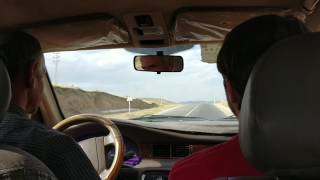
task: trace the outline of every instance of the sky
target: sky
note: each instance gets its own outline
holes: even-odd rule
[[[136,71],[133,66],[133,59],[136,54],[129,52],[124,49],[113,49],[74,51],[54,53],[46,53],[45,56],[47,69],[52,83],[60,86],[75,87],[90,91],[99,91],[121,96],[131,96],[137,98],[162,98],[176,102],[195,101],[204,101],[225,100],[223,85],[221,76],[217,70],[216,64],[209,64],[201,61],[201,50],[200,46],[195,46],[191,49],[180,52],[174,55],[181,55],[184,59],[184,69],[182,72],[168,73],[162,73],[159,75],[154,72],[146,72]]]

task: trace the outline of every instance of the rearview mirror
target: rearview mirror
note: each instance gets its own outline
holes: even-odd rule
[[[135,56],[134,61],[134,68],[138,71],[147,71],[156,72],[159,74],[162,72],[181,72],[183,69],[183,58],[180,56],[159,55],[158,55],[149,55],[145,56]]]

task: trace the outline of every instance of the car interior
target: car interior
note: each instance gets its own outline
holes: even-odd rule
[[[320,12],[318,0],[243,0],[233,1],[201,0],[157,1],[139,0],[101,1],[97,0],[87,1],[65,0],[46,1],[36,0],[22,1],[0,1],[0,29],[19,29],[30,33],[40,41],[44,53],[125,48],[131,49],[172,48],[181,46],[200,45],[202,56],[202,61],[208,64],[216,64],[216,57],[209,56],[216,53],[216,46],[221,46],[226,34],[240,23],[257,16],[266,14],[293,15],[305,23],[312,33],[289,38],[277,43],[263,55],[251,74],[242,103],[240,122],[221,128],[201,130],[182,130],[184,126],[179,129],[143,123],[131,119],[120,120],[90,113],[66,116],[60,104],[50,75],[43,79],[44,87],[43,99],[39,111],[32,117],[45,126],[65,133],[75,139],[83,149],[102,179],[137,180],[149,180],[168,179],[171,168],[180,159],[204,149],[224,142],[239,133],[241,148],[246,158],[258,169],[265,173],[265,177],[223,177],[219,179],[294,179],[319,178],[320,150],[317,144],[320,139],[317,129],[318,102],[320,102],[319,89],[315,79],[319,74],[319,52],[320,36],[317,32],[320,28]],[[21,174],[21,172],[1,172],[16,162],[18,167],[34,167],[55,180],[54,174],[40,161],[22,150],[4,145],[0,146],[0,174]],[[11,91],[9,75],[0,59],[0,119],[3,119],[10,103]],[[156,58],[160,56],[176,63],[170,66],[170,71],[178,74],[183,68],[183,64],[176,61],[182,58],[157,51],[157,54],[147,54]],[[157,69],[149,69],[143,66],[143,58],[134,58],[134,68],[139,71],[168,72]],[[134,157],[138,157],[139,163],[127,164]]]

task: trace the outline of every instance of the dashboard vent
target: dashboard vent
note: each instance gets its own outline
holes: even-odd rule
[[[144,172],[146,173],[142,174],[142,178],[140,179],[145,180],[168,180],[169,172],[170,171],[157,171],[153,172]]]
[[[153,145],[153,157],[158,157],[163,158],[170,157],[171,152],[170,152],[171,150],[170,145]]]
[[[189,155],[190,153],[190,145],[173,145],[169,144],[164,145],[163,144],[159,145],[153,145],[153,157],[162,158],[169,158],[184,157]]]
[[[190,145],[172,145],[172,157],[184,157],[189,155],[190,153]]]

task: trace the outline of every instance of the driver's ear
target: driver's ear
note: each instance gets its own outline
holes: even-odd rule
[[[228,102],[230,108],[234,114],[234,115],[238,117],[240,114],[240,98],[239,94],[235,89],[232,84],[230,80],[226,79],[224,79],[224,84],[227,98]]]
[[[36,81],[38,73],[39,63],[40,65],[39,61],[35,60],[36,61],[33,61],[26,75],[27,77],[26,76],[27,84],[27,88],[31,89],[35,88],[36,84]]]

